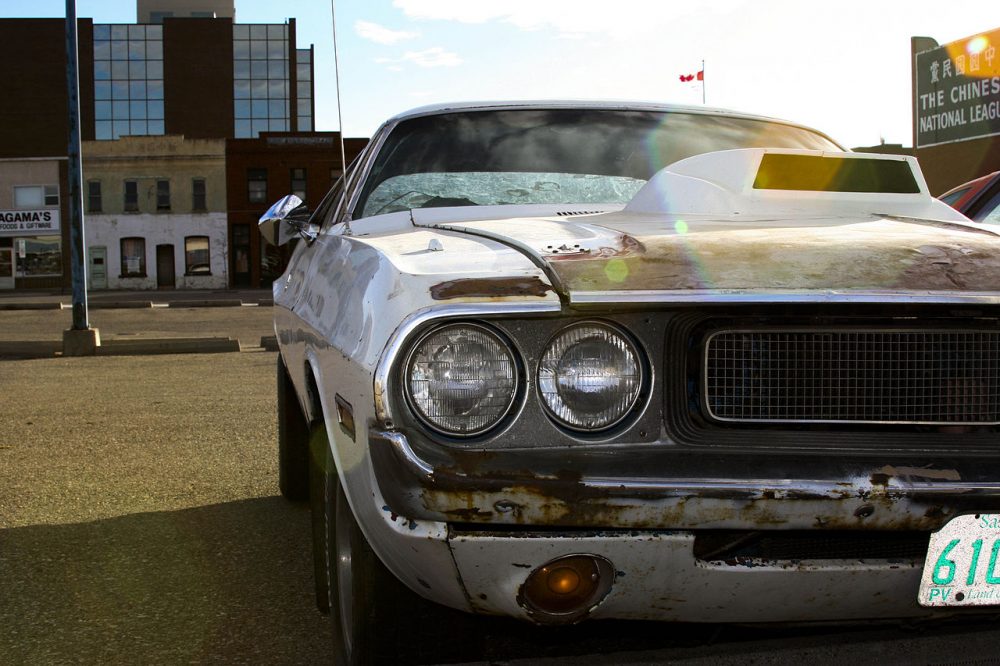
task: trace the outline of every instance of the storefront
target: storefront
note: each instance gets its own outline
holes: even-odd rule
[[[59,288],[64,286],[66,271],[61,176],[66,167],[57,160],[0,160],[0,289],[41,288]]]

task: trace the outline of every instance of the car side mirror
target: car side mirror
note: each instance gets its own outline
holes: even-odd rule
[[[300,198],[292,194],[280,199],[269,208],[259,220],[258,227],[261,234],[268,243],[276,246],[280,246],[297,237],[301,237],[309,241],[314,240],[318,233],[316,226],[309,223],[310,212]]]

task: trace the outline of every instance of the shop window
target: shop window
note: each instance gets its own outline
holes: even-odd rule
[[[290,173],[291,179],[291,193],[299,197],[304,203],[306,200],[306,185],[307,181],[306,176],[306,169],[302,168],[293,168]]]
[[[102,201],[101,182],[96,180],[88,181],[88,212],[102,212]]]
[[[170,202],[170,184],[168,180],[156,180],[156,207],[157,211],[169,211],[171,207]]]
[[[207,210],[206,199],[206,181],[202,178],[194,178],[192,181],[192,211],[203,211]]]
[[[124,183],[124,210],[127,212],[138,212],[138,185],[137,181],[131,180],[126,180]]]
[[[267,200],[267,169],[252,168],[247,170],[248,190],[248,199],[250,203],[265,203]]]
[[[59,276],[63,275],[61,246],[60,237],[36,237],[16,238],[13,243],[17,277],[46,277]]]
[[[130,237],[126,238],[122,238],[120,242],[121,254],[121,277],[146,277],[145,239],[140,237]]]
[[[209,246],[209,238],[206,236],[189,236],[185,238],[185,269],[186,275],[211,275],[211,270]]]

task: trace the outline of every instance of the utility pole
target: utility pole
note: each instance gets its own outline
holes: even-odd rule
[[[706,103],[705,84],[705,63],[704,58],[702,62],[701,73],[701,78],[703,98],[702,103],[703,101],[703,107]]]
[[[86,285],[86,266],[84,254],[85,241],[82,190],[82,172],[78,61],[78,29],[76,11],[76,0],[66,0],[66,65],[69,133],[68,152],[68,177],[70,224],[70,244],[73,304],[72,305],[73,321],[71,329],[64,331],[63,340],[63,356],[94,355],[100,343],[99,330],[90,328],[89,321]]]

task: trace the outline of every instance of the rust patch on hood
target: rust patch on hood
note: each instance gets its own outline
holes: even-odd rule
[[[645,246],[636,238],[627,234],[623,234],[618,238],[616,246],[603,246],[593,250],[582,250],[577,246],[569,247],[565,245],[558,247],[546,247],[545,259],[551,261],[566,261],[584,259],[625,257],[629,256],[640,255],[646,252]]]
[[[435,300],[446,300],[460,298],[533,297],[543,297],[553,289],[536,275],[531,277],[470,278],[447,281],[434,285],[430,288],[431,297]]]
[[[797,226],[791,220],[787,227],[719,229],[717,224],[700,232],[694,223],[682,233],[668,232],[636,238],[642,252],[626,251],[610,256],[594,254],[544,257],[569,291],[681,290],[685,289],[870,290],[1000,291],[1000,236],[958,226],[951,228],[881,218],[847,224]]]

